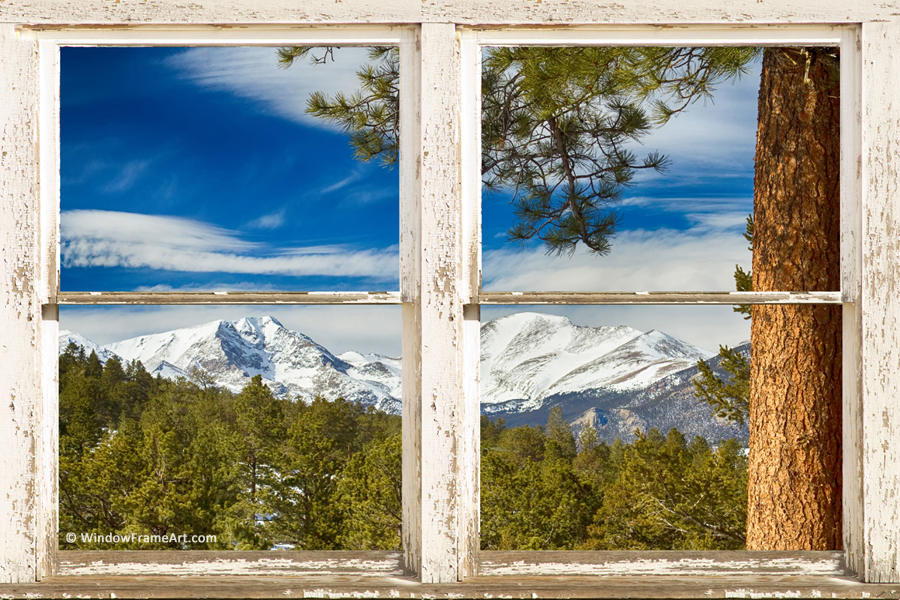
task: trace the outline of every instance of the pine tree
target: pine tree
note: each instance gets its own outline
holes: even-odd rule
[[[753,306],[751,331],[750,424],[748,548],[772,550],[824,550],[841,548],[841,307],[800,305],[796,306]],[[755,181],[752,284],[755,291],[796,290],[823,291],[840,289],[840,192],[839,61],[834,48],[770,48],[764,54],[760,94]]]
[[[757,51],[751,48],[493,48],[485,58],[482,80],[482,177],[487,190],[512,190],[518,221],[508,230],[511,241],[541,240],[549,252],[572,253],[579,243],[598,255],[608,253],[620,219],[614,207],[639,170],[664,170],[668,159],[652,152],[640,159],[629,149],[656,125],[664,122],[691,103],[710,94],[716,82],[739,76]],[[374,48],[369,63],[358,72],[362,88],[351,96],[314,93],[307,103],[307,112],[341,127],[348,135],[357,157],[363,160],[378,158],[390,165],[397,161],[399,136],[398,103],[399,60],[396,48]],[[314,63],[327,63],[331,47],[314,56],[308,48],[283,48],[278,51],[281,65],[287,67],[299,58],[310,57]]]
[[[611,206],[638,168],[661,169],[665,159],[650,155],[642,163],[620,153],[621,145],[646,133],[651,123],[660,123],[695,100],[710,94],[715,83],[738,75],[758,51],[753,49],[639,48],[563,49],[515,48],[494,50],[486,59],[482,85],[484,182],[488,188],[513,188],[518,220],[510,230],[511,240],[542,239],[550,252],[572,251],[579,242],[599,254],[607,252],[617,224]],[[752,339],[754,355],[747,408],[751,427],[750,494],[750,548],[830,549],[840,546],[840,310],[833,307],[753,307]],[[753,276],[738,268],[739,289],[774,290],[835,290],[837,268],[839,141],[838,59],[833,49],[768,48],[764,54],[756,164]],[[321,96],[310,112],[343,124],[348,131],[380,135],[367,118],[368,104],[339,105]],[[744,418],[739,380],[733,389],[707,388],[714,407],[727,417]],[[730,350],[723,350],[736,379],[743,377],[745,366]],[[614,126],[607,136],[592,136],[593,127],[604,117]],[[372,103],[384,102],[394,92],[370,86]],[[379,152],[395,150],[399,129],[392,127],[393,135]],[[821,525],[799,534],[811,513]],[[797,494],[785,482],[798,478],[805,482]],[[597,179],[578,179],[586,172],[597,172]],[[593,150],[608,158],[594,164]],[[538,169],[522,168],[529,163],[543,165]],[[290,64],[290,51],[281,58]]]

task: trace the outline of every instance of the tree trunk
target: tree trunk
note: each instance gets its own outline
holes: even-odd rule
[[[753,550],[824,550],[841,548],[841,308],[837,306],[753,306],[751,331],[752,353],[750,388],[750,452],[749,456],[747,548]],[[839,65],[835,48],[768,48],[764,52],[759,103],[759,120],[756,155],[753,250],[753,289],[757,291],[834,291],[840,289],[839,241],[840,219],[839,169]]]

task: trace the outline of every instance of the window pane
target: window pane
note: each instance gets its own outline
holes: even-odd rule
[[[306,112],[311,94],[322,91],[326,103],[342,92],[351,93],[360,85],[356,73],[366,61],[387,67],[386,79],[396,87],[395,50],[370,59],[368,48],[317,49],[282,69],[277,48],[62,48],[61,53],[61,177],[62,289],[66,291],[195,290],[398,290],[398,172],[379,163],[396,159],[395,146],[360,162],[340,124]],[[310,56],[326,59],[324,64],[312,65]],[[382,105],[397,108],[390,98]]]
[[[750,325],[728,306],[591,306],[587,307],[526,307],[486,307],[482,308],[481,351],[481,400],[483,413],[493,419],[502,418],[510,425],[544,425],[552,408],[561,406],[565,420],[591,423],[603,441],[612,442],[618,438],[633,440],[635,427],[644,430],[655,427],[665,432],[674,426],[689,436],[700,435],[712,439],[735,436],[746,438],[747,430],[710,417],[709,407],[695,400],[691,379],[698,361],[715,358],[719,344],[749,352]]]
[[[764,121],[757,120],[763,50],[750,48],[520,48],[486,48],[483,53],[482,174],[483,289],[487,291],[734,291],[736,265],[747,274],[752,268],[747,218],[754,215],[754,176],[759,183],[755,202],[764,209],[757,227],[764,249],[772,247],[771,237],[788,238],[790,231],[802,231],[779,249],[756,256],[791,276],[767,282],[765,291],[838,290],[838,172],[837,69],[834,49],[781,49],[801,65],[808,54],[813,65],[829,63],[829,69],[818,75],[819,94],[804,107],[769,103]],[[822,144],[814,132],[783,126],[778,119],[808,122],[812,105],[818,121],[834,125]],[[796,272],[813,273],[826,261],[835,276],[799,278]],[[830,213],[799,197],[813,190],[812,197],[835,205]],[[765,98],[779,99],[785,90],[766,87]],[[756,146],[758,123],[766,133],[761,150]],[[832,179],[810,175],[817,169]]]
[[[400,314],[399,307],[234,307],[63,308],[61,312],[60,357],[60,538],[61,549],[343,549],[399,549],[400,479]]]
[[[779,542],[778,537],[816,513],[815,536],[799,537],[793,549],[824,549],[840,540],[841,422],[840,306],[754,306],[751,351],[751,325],[728,307],[674,306],[535,307],[539,312],[494,308],[484,310],[481,331],[481,534],[482,550],[699,550],[756,549]]]

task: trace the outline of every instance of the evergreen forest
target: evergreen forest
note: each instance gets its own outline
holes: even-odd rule
[[[151,376],[138,361],[124,365],[113,356],[104,365],[96,355],[72,343],[59,358],[60,448],[59,485],[61,549],[216,549],[391,550],[400,548],[401,498],[401,418],[340,399],[317,398],[309,404],[274,397],[258,375],[237,394],[216,387],[203,372],[178,381]],[[747,460],[738,441],[728,440],[713,446],[700,437],[689,440],[676,430],[638,432],[634,442],[602,443],[588,426],[576,437],[556,408],[544,426],[511,428],[482,416],[481,543],[484,550],[743,549],[745,542],[747,499]],[[186,545],[178,541],[110,543],[82,538],[91,535],[213,535],[216,542]],[[76,533],[75,543],[66,540],[65,533]]]

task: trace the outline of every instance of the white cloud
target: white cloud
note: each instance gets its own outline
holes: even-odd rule
[[[483,257],[484,290],[505,291],[734,291],[734,265],[750,267],[751,255],[743,235],[746,212],[733,210],[721,212],[693,212],[685,215],[694,226],[686,230],[630,230],[622,232],[613,239],[611,254],[604,256],[592,255],[581,248],[572,256],[547,255],[541,246],[521,250],[510,248],[486,251]],[[642,331],[656,329],[714,352],[723,344],[734,346],[749,338],[749,324],[729,306],[612,306],[523,307],[485,307],[481,313],[484,321],[513,312],[532,310],[567,316],[577,325],[627,325]],[[703,210],[711,207],[703,199],[689,199],[680,207]]]
[[[254,220],[250,221],[247,225],[249,228],[258,229],[276,229],[281,227],[285,221],[285,211],[284,210],[267,215],[264,215]]]
[[[714,91],[711,99],[700,100],[682,113],[675,116],[667,123],[642,139],[642,144],[633,146],[636,152],[658,151],[672,159],[671,172],[661,174],[642,172],[637,174],[636,181],[664,178],[672,180],[671,173],[677,172],[681,177],[690,177],[691,170],[697,179],[711,173],[719,177],[733,175],[752,176],[757,126],[759,75],[760,64],[753,64],[749,73],[736,82],[719,84]]]
[[[149,166],[150,161],[145,160],[129,161],[122,166],[117,175],[103,188],[107,192],[119,192],[126,191],[131,188]]]
[[[640,195],[623,198],[616,206],[627,206],[650,207],[656,210],[673,213],[717,213],[736,212],[745,213],[749,210],[752,210],[753,198],[741,196],[727,197],[710,197],[694,196],[688,197],[666,196],[655,196]]]
[[[356,169],[353,173],[341,180],[322,189],[320,193],[325,194],[330,193],[341,189],[362,179],[362,172],[360,169]]]
[[[63,267],[126,267],[188,272],[273,274],[299,276],[363,277],[390,280],[395,279],[399,270],[397,248],[354,251],[341,246],[325,246],[290,248],[271,252],[263,245],[241,240],[236,233],[201,222],[178,217],[95,210],[63,211],[61,220]]]
[[[748,268],[751,256],[739,227],[727,230],[713,229],[701,223],[689,230],[631,230],[620,233],[613,240],[611,252],[605,256],[592,255],[580,246],[573,256],[547,255],[542,247],[521,250],[510,248],[485,251],[483,259],[484,289],[497,291],[729,291],[734,289],[733,273],[736,263]],[[738,215],[734,215],[735,224],[741,224]]]
[[[342,48],[334,52],[334,62],[312,67],[306,60],[298,60],[288,69],[280,69],[275,47],[243,47],[239,48],[193,48],[168,58],[166,64],[181,72],[183,76],[199,86],[218,91],[224,91],[255,102],[274,114],[296,122],[326,128],[326,122],[306,114],[306,102],[311,93],[319,91],[329,94],[340,92],[350,93],[356,90],[359,83],[356,72],[367,59],[368,50],[364,48]]]
[[[351,350],[365,353],[374,352],[395,357],[401,354],[401,311],[399,306],[229,306],[71,307],[67,306],[60,309],[60,328],[77,332],[98,344],[106,344],[131,338],[201,324],[219,319],[234,320],[250,316],[273,316],[287,328],[304,333],[336,355]]]

